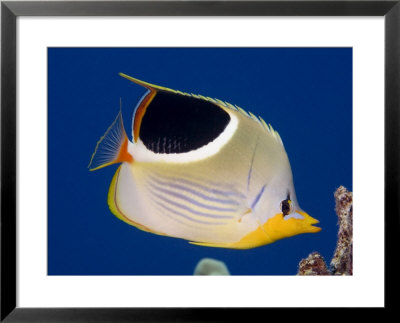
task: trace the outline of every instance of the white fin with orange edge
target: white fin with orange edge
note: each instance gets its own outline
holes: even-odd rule
[[[96,147],[91,159],[88,167],[91,171],[99,169],[113,164],[125,162],[133,162],[133,157],[128,151],[128,147],[129,141],[124,128],[121,110],[120,110],[116,118],[104,134],[97,143]]]

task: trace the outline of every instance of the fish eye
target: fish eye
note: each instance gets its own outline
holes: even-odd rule
[[[288,215],[291,211],[292,207],[292,203],[290,199],[286,199],[282,201],[280,206],[283,216],[284,216]]]

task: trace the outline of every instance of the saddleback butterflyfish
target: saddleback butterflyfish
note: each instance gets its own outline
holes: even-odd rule
[[[297,202],[289,160],[279,134],[261,118],[246,112],[241,108],[220,100],[178,91],[148,83],[120,73],[121,76],[147,89],[134,111],[132,122],[132,141],[129,140],[124,128],[121,111],[98,143],[89,165],[91,171],[116,163],[120,164],[112,180],[109,190],[108,203],[112,213],[125,222],[145,231],[161,235],[185,239],[197,245],[226,248],[245,249],[257,247],[297,234],[320,232],[320,228],[312,225],[319,222],[302,210]]]

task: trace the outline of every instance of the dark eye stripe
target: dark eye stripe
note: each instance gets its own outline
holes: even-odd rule
[[[281,201],[281,209],[284,216],[289,214],[291,209],[290,203],[292,202],[288,199]]]

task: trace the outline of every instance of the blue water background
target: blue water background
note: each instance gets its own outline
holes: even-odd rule
[[[224,261],[233,275],[296,275],[299,261],[313,251],[319,251],[329,263],[335,248],[338,228],[333,193],[341,184],[352,191],[352,48],[48,48],[48,275],[191,275],[197,262],[205,256]],[[121,221],[110,212],[107,203],[109,184],[118,166],[114,165],[91,173],[87,167],[97,142],[116,117],[121,99],[125,127],[130,138],[132,111],[146,89],[118,76],[119,71],[145,81],[185,92],[200,94],[230,102],[261,116],[280,133],[291,163],[298,200],[302,208],[312,216],[320,220],[321,232],[314,234],[304,234],[281,240],[269,245],[249,250],[234,250],[194,246],[184,240],[160,236],[141,231]]]

